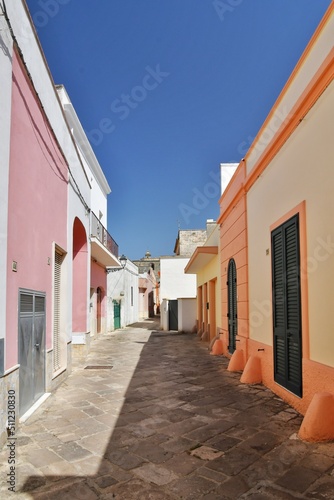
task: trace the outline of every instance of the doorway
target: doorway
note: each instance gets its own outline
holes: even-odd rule
[[[302,397],[302,346],[301,313],[300,270],[299,220],[298,214],[273,231],[271,236],[272,244],[272,281],[273,315],[274,355],[274,377],[275,381],[298,396]]]
[[[96,318],[96,323],[97,333],[101,333],[101,324],[102,304],[102,290],[99,286],[96,291],[97,299]]]
[[[114,305],[114,329],[119,329],[121,326],[120,314],[121,306],[116,300],[113,301]]]
[[[228,349],[230,354],[233,354],[236,348],[237,324],[237,280],[236,265],[234,259],[230,259],[228,266],[228,279],[227,283],[228,291],[228,324],[229,344]]]
[[[169,306],[168,310],[169,316],[169,330],[178,330],[178,300],[169,300]]]
[[[19,361],[20,365],[19,376],[19,415],[21,416],[45,393],[45,294],[33,291],[19,290]]]

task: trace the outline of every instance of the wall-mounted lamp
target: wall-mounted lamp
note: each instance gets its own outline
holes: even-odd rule
[[[106,269],[106,271],[109,275],[110,272],[115,272],[125,268],[126,264],[128,259],[127,258],[123,253],[119,259],[119,261],[121,265],[121,267],[117,266],[118,267],[111,267]]]
[[[127,258],[123,253],[119,259],[120,262],[123,269],[125,268],[127,260]]]

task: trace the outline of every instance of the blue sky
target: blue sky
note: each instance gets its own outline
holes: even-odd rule
[[[108,200],[108,230],[119,245],[120,252],[132,259],[142,258],[148,249],[153,256],[172,255],[178,229],[203,229],[207,218],[217,219],[219,212],[218,176],[220,163],[240,161],[267,115],[329,5],[329,0],[26,0],[56,85],[64,84],[112,190]]]

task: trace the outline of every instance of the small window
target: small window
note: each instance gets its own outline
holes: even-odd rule
[[[135,305],[133,303],[134,296],[133,298],[133,286],[131,286],[131,306]]]

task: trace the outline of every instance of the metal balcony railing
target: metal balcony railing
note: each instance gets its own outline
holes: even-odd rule
[[[105,248],[116,257],[118,257],[118,245],[102,224],[96,215],[91,211],[91,236],[96,237]]]

